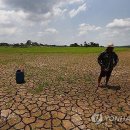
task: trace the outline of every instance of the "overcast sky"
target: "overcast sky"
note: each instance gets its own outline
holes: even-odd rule
[[[130,45],[130,0],[0,0],[0,42],[7,42],[12,43],[21,42],[25,42],[28,40],[49,44],[68,44],[76,42],[80,44],[85,41],[89,42],[92,41],[100,43],[101,45],[105,45],[110,42],[112,42],[116,45]]]

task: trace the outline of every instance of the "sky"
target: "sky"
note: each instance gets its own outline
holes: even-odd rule
[[[0,42],[17,43],[24,43],[28,40],[35,42],[46,44],[68,45],[75,42],[83,45],[84,41],[89,42],[95,42],[101,45],[106,45],[111,42],[115,45],[130,45],[130,0],[0,0]]]

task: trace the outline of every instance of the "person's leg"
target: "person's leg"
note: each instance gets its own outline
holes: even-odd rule
[[[101,74],[98,79],[98,87],[100,87],[101,79],[102,79]]]
[[[111,76],[112,70],[109,70],[106,75],[106,81],[105,85],[108,86],[108,83]]]
[[[104,77],[105,76],[105,72],[101,67],[101,71],[100,74],[98,78],[98,87],[100,87],[100,84],[103,76]]]
[[[106,76],[106,81],[105,86],[108,86],[108,81],[109,83],[110,76]]]

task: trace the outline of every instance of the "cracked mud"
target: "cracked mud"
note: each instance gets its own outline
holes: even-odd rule
[[[118,65],[114,70],[108,88],[103,87],[97,88],[97,80],[100,69],[97,60],[97,54],[86,54],[79,55],[71,54],[38,54],[34,55],[32,54],[4,55],[0,54],[0,130],[129,130],[130,128],[130,57],[130,52],[123,52],[119,54],[120,61]],[[125,117],[127,120],[122,121],[104,120],[97,125],[92,119],[93,113],[100,113],[103,117],[112,115],[119,117]],[[25,77],[26,83],[20,85],[16,84],[15,77],[15,73],[21,63],[24,67],[25,71]]]

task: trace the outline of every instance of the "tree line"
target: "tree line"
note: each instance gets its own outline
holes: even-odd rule
[[[39,46],[54,47],[68,47],[66,46],[75,47],[99,47],[99,43],[91,42],[86,42],[86,41],[82,44],[75,43],[68,45],[52,45],[44,44],[36,42],[32,42],[31,40],[27,40],[27,42],[25,43],[16,43],[12,44],[6,43],[0,43],[0,46],[4,46],[9,47],[9,46],[14,47],[26,47],[35,46]]]
[[[85,40],[84,44],[80,44],[80,46],[78,43],[70,44],[70,47],[81,47],[79,46],[84,47],[99,47],[99,43],[92,42],[88,42],[88,44]]]

